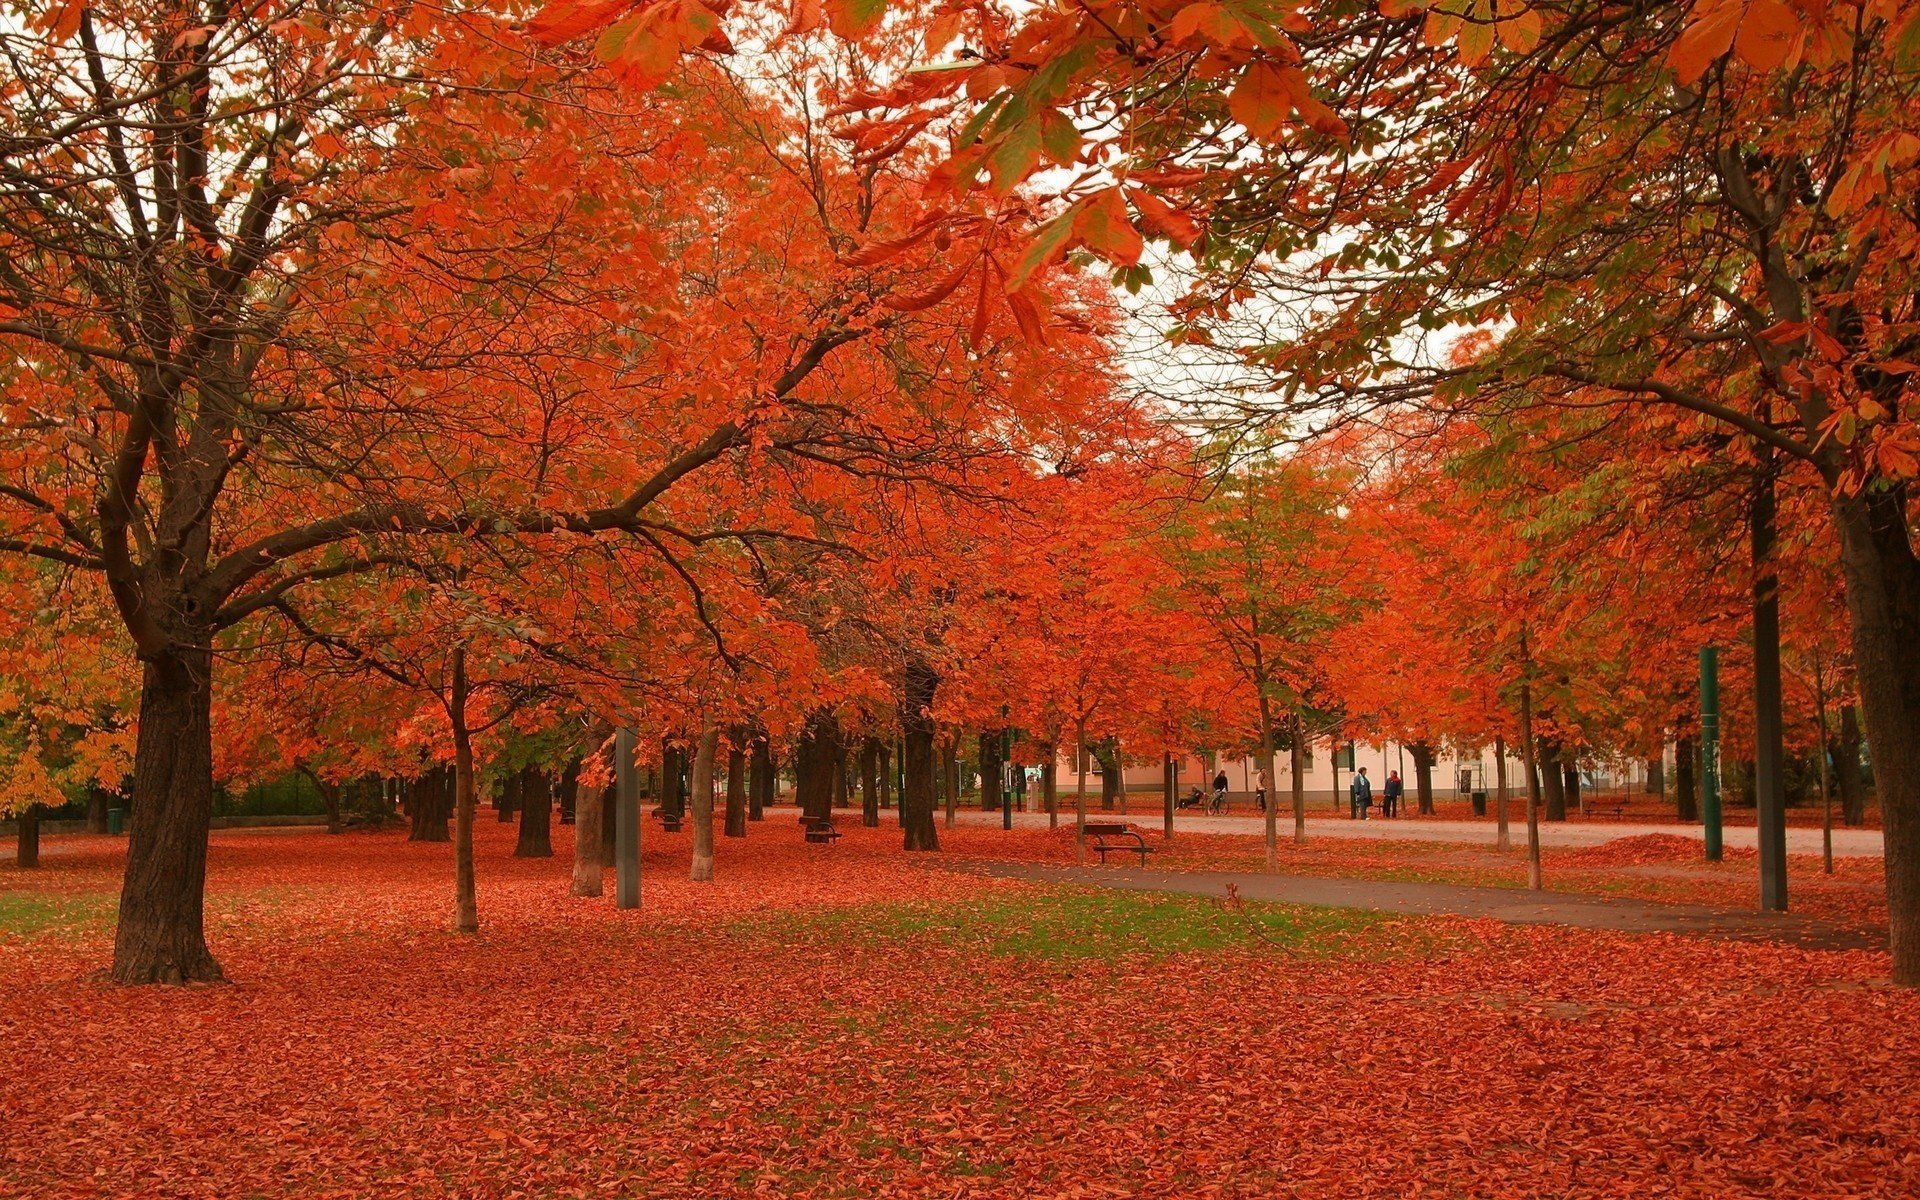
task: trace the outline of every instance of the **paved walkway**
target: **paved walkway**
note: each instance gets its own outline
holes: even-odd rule
[[[1472,821],[1405,818],[1394,820],[1379,818],[1358,822],[1324,813],[1308,816],[1308,838],[1325,837],[1358,840],[1424,841],[1492,845],[1498,841],[1494,820]],[[1699,825],[1623,823],[1542,823],[1542,845],[1556,847],[1586,847],[1634,836],[1662,834],[1698,839],[1704,835]],[[1264,819],[1257,813],[1208,816],[1182,811],[1176,815],[1175,831],[1229,835],[1264,836]],[[1884,849],[1880,830],[1836,828],[1833,832],[1836,857],[1880,857]],[[1821,831],[1817,828],[1788,828],[1787,835],[1789,854],[1818,854],[1821,850]],[[1723,832],[1726,847],[1756,848],[1758,831],[1751,826],[1726,826]],[[1130,803],[1127,821],[1158,829],[1162,812],[1156,804]],[[999,825],[1001,814],[961,809],[956,819],[969,824]],[[1048,821],[1044,812],[1015,812],[1014,821],[1020,827],[1044,827]],[[1513,821],[1511,829],[1514,844],[1525,844],[1525,821]],[[1111,820],[1119,815],[1099,809],[1096,802],[1089,810],[1090,820]],[[1072,825],[1071,797],[1063,797],[1061,824]],[[1291,812],[1281,813],[1281,837],[1292,837]]]
[[[1242,899],[1413,914],[1445,914],[1523,924],[1550,924],[1629,932],[1666,932],[1731,939],[1776,941],[1818,949],[1884,948],[1884,937],[1828,925],[1799,916],[1544,891],[1396,881],[1380,881],[1236,872],[1161,872],[1132,868],[1086,868],[1027,863],[978,861],[953,868],[997,877],[1056,883],[1085,884],[1131,890],[1224,897],[1231,883]]]

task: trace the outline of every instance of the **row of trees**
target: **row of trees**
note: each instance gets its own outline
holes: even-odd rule
[[[0,528],[19,639],[56,637],[70,685],[23,704],[22,755],[60,787],[109,780],[130,736],[133,827],[113,971],[124,982],[218,977],[200,922],[214,775],[302,767],[330,783],[446,763],[461,863],[455,921],[474,925],[471,842],[481,772],[536,742],[543,766],[596,784],[607,729],[680,740],[707,781],[736,729],[763,731],[805,764],[826,726],[901,744],[906,847],[932,850],[946,731],[1020,729],[1040,748],[1104,746],[1146,759],[1205,743],[1299,756],[1316,733],[1639,756],[1690,732],[1686,681],[1699,643],[1739,644],[1757,617],[1752,691],[1769,688],[1767,614],[1785,603],[1788,650],[1824,699],[1858,689],[1886,810],[1896,972],[1920,980],[1920,812],[1905,495],[1913,258],[1912,19],[1877,7],[1744,12],[1583,4],[1498,15],[1353,4],[1303,14],[1230,3],[825,8],[836,38],[698,4],[553,4],[531,23],[545,50],[502,23],[515,9],[268,5],[237,13],[179,1],[126,8],[30,5],[6,37],[16,69],[0,159],[0,335],[7,347]],[[1213,388],[1196,436],[1115,371],[1122,311],[1092,259],[1130,289],[1177,280],[1168,345]],[[1836,591],[1848,599],[1850,645],[1829,644]],[[595,45],[610,81],[571,42],[612,24]]]

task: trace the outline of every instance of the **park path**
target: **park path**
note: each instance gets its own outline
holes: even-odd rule
[[[1774,941],[1816,949],[1885,948],[1885,937],[1817,922],[1800,916],[1545,891],[1416,882],[1367,880],[1243,872],[1162,872],[1137,868],[1079,867],[1000,861],[974,861],[951,868],[993,877],[1224,898],[1232,884],[1241,899],[1397,913],[1488,918],[1514,924],[1549,924],[1626,932],[1664,932],[1729,939]]]
[[[1409,819],[1356,821],[1330,815],[1308,815],[1308,836],[1353,840],[1440,842],[1492,846],[1498,838],[1494,821]],[[1704,836],[1699,825],[1613,822],[1571,823],[1542,823],[1542,845],[1552,847],[1589,847],[1628,837],[1658,834],[1700,839]],[[1176,815],[1175,831],[1254,837],[1264,835],[1264,820],[1259,814],[1208,816],[1182,811]],[[1833,834],[1836,857],[1881,857],[1884,848],[1880,830],[1835,828]],[[1816,828],[1788,828],[1787,837],[1789,854],[1819,854],[1821,849],[1821,831]],[[1132,803],[1125,820],[1158,829],[1161,818],[1160,808],[1143,796],[1144,803]],[[1757,830],[1751,826],[1726,826],[1723,843],[1730,848],[1757,848]],[[955,814],[960,822],[998,826],[1001,814],[964,809]],[[1016,812],[1013,819],[1019,827],[1044,827],[1048,821],[1044,812]],[[1098,809],[1097,802],[1089,809],[1090,820],[1112,820],[1120,815]],[[1291,812],[1281,813],[1280,837],[1292,838]],[[1062,796],[1062,825],[1072,824],[1071,796]],[[1516,844],[1525,842],[1524,822],[1514,821],[1511,833]]]

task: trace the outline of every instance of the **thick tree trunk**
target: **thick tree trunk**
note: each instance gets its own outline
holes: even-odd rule
[[[842,730],[837,741],[833,763],[835,807],[842,809],[850,808],[853,772],[849,768],[850,751]]]
[[[902,762],[903,772],[900,808],[904,847],[907,851],[937,851],[939,846],[935,820],[935,774],[937,770],[934,726],[930,712],[940,678],[927,663],[916,658],[906,664],[899,714],[902,732]]]
[[[880,807],[884,809],[893,807],[893,750],[891,742],[881,738],[877,743],[879,798]]]
[[[978,767],[981,779],[980,803],[982,811],[997,811],[1002,805],[1002,783],[1001,740],[998,731],[982,731],[978,736]]]
[[[775,789],[775,772],[769,737],[763,732],[755,735],[751,748],[749,770],[748,821],[759,821],[764,819],[765,809],[773,804]]]
[[[17,816],[16,866],[21,869],[34,869],[40,866],[40,833],[41,805],[29,803]]]
[[[494,799],[494,804],[497,820],[502,823],[511,822],[521,806],[521,793],[526,783],[524,771],[514,771],[503,779]]]
[[[1652,796],[1664,798],[1665,790],[1665,780],[1664,761],[1662,756],[1656,755],[1645,760],[1646,792]]]
[[[1569,809],[1584,813],[1581,798],[1580,782],[1578,766],[1572,751],[1563,749],[1560,767],[1563,779],[1565,803]]]
[[[716,758],[718,751],[719,729],[711,726],[703,732],[699,740],[692,774],[691,817],[693,829],[690,880],[696,882],[711,881],[714,870],[713,806]]]
[[[1840,537],[1859,695],[1871,753],[1881,814],[1894,980],[1909,986],[1920,985],[1920,568],[1909,536],[1905,487],[1868,487],[1855,494],[1835,493],[1831,503]]]
[[[211,647],[204,645],[155,657],[145,663],[135,755],[132,822],[115,939],[112,979],[120,983],[215,981],[223,977],[204,940],[204,889],[213,788],[210,722]]]
[[[580,756],[570,758],[560,778],[556,794],[556,799],[562,825],[576,824],[579,793],[579,773],[583,764]]]
[[[1413,755],[1418,813],[1425,815],[1435,814],[1432,778],[1432,769],[1434,761],[1434,749],[1429,742],[1422,740],[1410,744],[1408,748]]]
[[[454,748],[455,803],[454,807],[456,886],[454,928],[457,933],[475,933],[479,927],[475,884],[473,839],[477,805],[472,742],[466,718],[468,694],[464,646],[456,646],[452,655],[450,709]]]
[[[529,767],[520,773],[520,784],[517,790],[517,799],[521,814],[515,857],[553,857],[551,838],[552,792],[551,781],[544,771]]]
[[[449,825],[452,793],[451,772],[449,768],[435,766],[414,782],[410,841],[446,842],[451,840]]]
[[[682,774],[685,764],[685,751],[668,740],[663,738],[659,772],[658,806],[663,814],[678,817],[685,817],[685,792],[682,785]]]
[[[837,779],[836,762],[840,755],[838,720],[831,709],[819,708],[808,714],[796,751],[795,764],[796,803],[807,817],[815,819],[830,819]]]
[[[111,806],[109,793],[97,782],[91,782],[87,789],[87,833],[102,835],[109,833],[109,824],[108,811]]]
[[[1117,749],[1111,740],[1102,740],[1091,751],[1101,766],[1101,809],[1110,813],[1115,809],[1123,782]]]
[[[1544,795],[1544,819],[1551,821],[1565,821],[1567,812],[1564,775],[1560,767],[1561,748],[1556,741],[1541,736],[1537,741],[1535,752],[1536,768]]]
[[[879,739],[869,735],[862,740],[859,757],[859,765],[862,805],[862,822],[865,827],[878,828],[881,797],[881,744]]]
[[[1866,815],[1866,788],[1861,758],[1862,740],[1857,710],[1853,704],[1841,706],[1838,735],[1830,740],[1831,755],[1834,763],[1834,781],[1840,795],[1843,822],[1849,826],[1857,826],[1864,823]]]
[[[724,836],[732,838],[744,838],[747,833],[747,754],[742,744],[748,735],[744,730],[738,730],[735,740],[730,741],[727,759]]]
[[[1044,800],[1049,819],[1049,829],[1058,828],[1059,814],[1057,783],[1057,746],[1050,741],[1046,748],[1046,756],[1042,766],[1042,781]]]
[[[1674,792],[1678,819],[1684,822],[1696,822],[1700,820],[1699,801],[1696,780],[1696,766],[1697,748],[1692,736],[1682,736],[1676,739]]]
[[[577,897],[597,897],[603,895],[604,855],[604,837],[602,826],[605,820],[608,788],[589,786],[578,790],[575,802],[575,856],[570,894]]]

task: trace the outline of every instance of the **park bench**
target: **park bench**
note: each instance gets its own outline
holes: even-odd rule
[[[654,808],[651,814],[653,818],[659,821],[665,833],[676,833],[681,830],[684,818],[681,813],[668,811],[662,808]]]
[[[799,820],[804,832],[804,839],[807,843],[829,845],[844,835],[834,828],[832,821],[828,818],[803,817]]]
[[[1133,852],[1138,854],[1142,867],[1146,864],[1148,854],[1154,852],[1154,848],[1147,845],[1139,833],[1124,824],[1114,823],[1088,823],[1085,827],[1085,833],[1094,839],[1091,849],[1098,854],[1103,866],[1108,852]]]

